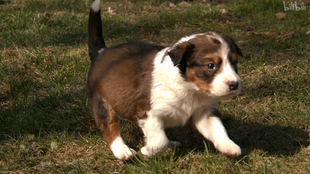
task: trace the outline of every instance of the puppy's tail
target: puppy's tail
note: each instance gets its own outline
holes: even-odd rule
[[[104,40],[102,36],[102,26],[100,12],[100,0],[95,0],[92,5],[90,10],[88,27],[89,43],[88,42],[89,47],[89,51],[90,59],[93,60],[97,57],[99,53],[98,51],[106,47]]]

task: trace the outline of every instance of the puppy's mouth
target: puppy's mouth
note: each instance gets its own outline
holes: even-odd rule
[[[218,96],[219,98],[224,99],[228,99],[232,98],[236,96],[240,93],[240,90],[234,90],[236,91],[231,91],[227,94],[220,96]]]
[[[210,96],[222,99],[229,99],[238,95],[241,91],[241,87],[235,90],[229,90],[229,89],[226,91],[225,92],[223,91],[219,93],[217,92],[211,92],[206,95],[210,95]]]

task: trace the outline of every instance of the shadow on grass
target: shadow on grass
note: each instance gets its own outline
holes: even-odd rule
[[[244,155],[246,155],[253,150],[257,149],[267,153],[267,154],[279,156],[288,156],[293,155],[299,152],[302,147],[307,147],[309,144],[309,137],[308,133],[304,130],[295,127],[289,126],[283,126],[278,124],[268,125],[262,123],[250,122],[242,122],[241,120],[237,120],[231,117],[223,121],[227,126],[228,131],[233,136],[231,136],[244,150]]]
[[[33,134],[37,135],[41,133],[58,132],[68,131],[74,133],[81,133],[90,132],[86,128],[78,129],[81,124],[81,120],[86,117],[90,116],[90,111],[89,107],[85,105],[86,94],[86,90],[78,90],[78,91],[62,95],[58,95],[47,97],[41,100],[38,100],[32,104],[26,105],[21,104],[10,108],[0,110],[1,114],[0,142],[3,142],[11,137],[15,138],[25,134]],[[282,126],[278,124],[268,125],[261,123],[248,121],[244,122],[232,116],[223,116],[223,122],[232,140],[236,142],[243,150],[243,155],[247,155],[254,150],[261,150],[271,155],[282,156],[289,156],[298,153],[302,147],[307,147],[309,144],[308,132],[298,128],[290,126]],[[184,127],[165,130],[170,140],[178,141],[183,145],[177,149],[177,154],[182,155],[192,151],[201,152],[205,150],[204,138],[195,130],[188,125]],[[125,121],[123,131],[124,136],[129,145],[136,149],[140,148],[142,140],[142,133],[136,125]],[[210,142],[206,142],[207,148],[213,153],[218,153]]]
[[[0,120],[0,142],[2,143],[11,137],[16,138],[26,134],[31,134],[38,135],[43,133],[43,135],[52,132],[60,132],[67,131],[73,133],[83,133],[91,131],[87,127],[79,128],[83,124],[82,119],[90,116],[90,110],[86,103],[86,90],[74,90],[73,88],[72,92],[61,95],[56,95],[47,97],[40,100],[36,99],[33,103],[21,104],[0,110],[1,119]],[[243,150],[243,155],[247,155],[254,150],[260,150],[269,155],[284,156],[294,155],[300,151],[302,147],[307,147],[309,144],[309,134],[304,130],[291,126],[284,126],[277,124],[266,124],[258,122],[243,121],[233,116],[223,116],[223,122],[232,140],[236,142]],[[167,129],[166,132],[170,140],[178,141],[183,145],[177,149],[177,155],[185,155],[193,150],[197,152],[203,152],[205,149],[204,139],[197,131],[192,129],[189,125],[179,128]],[[123,135],[130,146],[136,149],[141,148],[141,144],[143,135],[137,125],[125,121],[123,124]],[[210,142],[206,142],[207,148],[213,153],[218,153]]]
[[[223,116],[223,122],[231,139],[242,148],[242,156],[248,155],[254,150],[259,150],[268,155],[283,156],[290,156],[300,152],[301,148],[309,146],[310,142],[309,141],[308,132],[298,128],[290,126],[282,126],[278,124],[271,125],[267,125],[263,123],[253,122],[244,122],[232,116]],[[212,143],[208,141],[188,124],[186,126],[177,128],[170,128],[165,131],[169,139],[175,141],[179,141],[183,146],[176,148],[176,156],[183,156],[193,151],[200,153],[204,152],[206,148],[212,153],[219,153],[214,147]],[[131,130],[126,129],[125,137],[131,136],[131,138],[125,138],[128,143],[128,145],[138,150],[137,146],[141,146],[142,137],[143,135],[137,126],[133,126],[129,123],[126,124],[130,124]]]
[[[254,122],[244,122],[239,120],[232,116],[226,116],[223,118],[223,122],[231,139],[242,148],[242,156],[248,155],[250,153],[254,150],[260,150],[264,153],[269,155],[284,156],[290,156],[300,152],[301,148],[309,146],[310,145],[308,132],[301,129],[289,126],[282,126],[278,124],[270,125],[266,125],[262,123]],[[182,143],[181,150],[185,150],[185,153],[194,150],[198,152],[201,152],[205,150],[205,145],[203,142],[204,139],[199,133],[188,126],[183,127],[185,128],[178,128],[174,130],[169,130],[170,139],[178,141]],[[207,147],[210,152],[214,153],[218,153],[210,142],[206,142]]]
[[[0,113],[0,145],[11,138],[16,139],[25,137],[30,134],[42,137],[52,132],[63,132],[65,131],[73,133],[77,132],[82,133],[89,132],[82,119],[90,116],[90,112],[89,108],[86,104],[86,98],[87,94],[86,90],[72,89],[72,92],[63,94],[47,96],[40,100],[40,95],[36,96],[30,101],[22,93],[11,95],[13,94],[4,95],[0,96],[1,102],[6,103],[3,101],[8,100],[8,97],[19,98],[26,98],[14,106],[6,106],[5,108],[1,108]]]

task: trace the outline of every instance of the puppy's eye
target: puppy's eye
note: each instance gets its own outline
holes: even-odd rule
[[[208,63],[210,64],[206,65],[206,68],[209,70],[215,70],[216,68],[216,67],[215,63]]]

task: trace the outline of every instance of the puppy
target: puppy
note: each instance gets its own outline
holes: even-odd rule
[[[128,43],[109,48],[107,48],[103,39],[100,12],[100,0],[95,0],[91,7],[88,26],[89,38],[89,53],[91,60],[91,65],[88,77],[88,89],[94,117],[97,125],[115,157],[125,161],[137,153],[125,144],[120,134],[118,116],[137,121],[145,136],[145,146],[141,148],[141,154],[151,157],[160,152],[165,151],[168,147],[181,145],[177,142],[168,140],[165,133],[164,128],[182,126],[191,121],[196,128],[204,137],[212,142],[217,150],[228,156],[237,156],[241,154],[241,149],[228,136],[219,116],[217,108],[217,98],[226,98],[237,95],[241,89],[240,79],[236,71],[237,56],[242,54],[238,46],[230,37],[212,32],[197,34],[182,38],[171,47],[166,47],[144,43]]]

